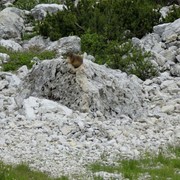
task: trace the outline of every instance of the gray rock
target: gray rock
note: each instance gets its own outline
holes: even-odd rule
[[[11,11],[11,8],[6,8],[0,12],[0,38],[8,39],[12,38],[21,39],[21,36],[24,31],[24,20],[19,16],[15,13]]]
[[[163,32],[164,32],[166,27],[171,24],[169,23],[165,23],[163,24],[157,25],[153,27],[153,32],[157,34],[161,37]]]
[[[143,47],[146,51],[150,51],[153,47],[154,48],[155,45],[161,41],[159,40],[161,40],[159,35],[154,33],[150,34],[149,34],[142,38],[141,41],[143,45]]]
[[[46,39],[41,36],[36,36],[32,38],[28,41],[25,41],[22,46],[23,46],[23,48],[27,50],[35,48],[35,49],[40,48],[38,49],[42,50],[50,46],[50,42],[51,43],[49,39]]]
[[[7,40],[1,39],[0,42],[0,46],[2,46],[11,51],[22,51],[23,49],[21,45],[12,40]]]
[[[25,78],[25,77],[28,73],[29,71],[26,65],[25,65],[21,67],[17,70],[17,76],[21,79]]]
[[[167,26],[166,27],[163,33],[162,32],[162,37],[163,41],[165,41],[167,43],[174,41],[175,41],[180,33],[180,18],[176,20],[172,23],[171,23]]]
[[[142,90],[138,81],[136,82],[134,78],[132,79],[125,74],[118,71],[113,70],[109,69],[104,66],[97,65],[90,61],[84,59],[84,64],[78,68],[74,69],[63,59],[55,59],[57,60],[45,61],[41,63],[32,71],[30,73],[25,80],[22,86],[21,93],[18,95],[21,96],[24,92],[24,88],[30,93],[26,93],[25,97],[32,95],[40,96],[52,99],[70,108],[84,112],[93,112],[100,111],[103,115],[116,117],[122,114],[126,114],[133,117],[139,116],[143,110],[142,106],[143,96]]]
[[[57,51],[59,55],[66,54],[64,53],[71,51],[69,52],[79,53],[81,50],[81,39],[79,37],[75,36],[71,36],[67,37],[64,37],[58,40],[59,41],[52,42],[50,46],[45,49],[48,50],[53,50]]]
[[[35,20],[41,20],[45,18],[47,14],[47,13],[52,14],[54,14],[58,12],[58,11],[62,11],[65,8],[67,7],[65,5],[51,4],[39,4],[35,6],[31,11],[31,13]]]
[[[180,64],[179,63],[174,65],[170,68],[170,72],[172,76],[175,76],[180,77]]]
[[[163,51],[159,54],[162,55],[165,59],[166,57],[166,61],[173,61],[174,63],[176,56],[176,51],[169,49]]]
[[[180,63],[180,54],[176,56],[176,60]]]
[[[6,63],[10,60],[10,56],[4,53],[0,53],[0,65],[4,63]]]
[[[8,88],[9,83],[7,82],[9,81],[4,80],[2,82],[1,80],[0,87],[0,91],[4,89],[4,88]]]

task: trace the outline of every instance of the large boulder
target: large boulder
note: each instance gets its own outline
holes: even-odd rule
[[[38,48],[42,50],[50,46],[52,42],[50,42],[49,38],[46,38],[46,39],[41,36],[37,35],[39,36],[36,36],[27,41],[24,41],[23,45],[22,45],[24,49],[28,50],[32,48]]]
[[[75,36],[67,36],[69,37],[64,37],[60,39],[57,41],[51,43],[46,49],[47,50],[51,50],[55,51],[60,55],[65,54],[65,53],[70,51],[72,52],[79,53],[81,50],[81,39],[79,37]]]
[[[41,20],[45,18],[47,14],[47,13],[52,14],[59,12],[57,11],[62,11],[65,7],[64,5],[52,4],[39,4],[35,6],[31,11],[32,16],[37,20]]]
[[[167,26],[162,34],[162,40],[166,42],[167,43],[174,41],[176,41],[180,35],[180,18],[176,20],[172,23],[171,23]]]
[[[0,38],[9,39],[11,38],[20,39],[22,34],[23,34],[25,28],[24,25],[24,21],[22,17],[17,14],[17,13],[12,11],[12,8],[6,8],[0,12]]]
[[[36,36],[32,38],[28,41],[25,41],[23,45],[23,48],[27,50],[33,48],[38,48],[42,50],[56,51],[59,55],[65,54],[67,51],[76,52],[74,53],[79,53],[81,50],[81,39],[79,37],[75,36],[70,36],[61,38],[58,40],[53,42],[48,39],[50,38],[44,38],[41,36]]]
[[[23,83],[20,87],[19,92],[20,92],[16,99],[18,105],[20,108],[24,99],[33,96],[42,97],[56,101],[74,110],[91,113],[95,116],[117,117],[123,114],[135,118],[141,116],[146,113],[143,102],[144,96],[140,84],[141,80],[134,76],[130,77],[125,73],[123,73],[119,70],[112,70],[94,63],[88,60],[84,59],[84,64],[75,70],[71,65],[67,64],[66,60],[61,58],[50,61],[46,60],[36,66],[34,66],[28,76],[24,79]]]

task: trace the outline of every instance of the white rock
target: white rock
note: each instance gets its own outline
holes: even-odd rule
[[[175,109],[175,106],[173,105],[167,105],[162,107],[162,112],[169,114],[173,113]]]
[[[6,63],[10,60],[10,56],[9,55],[4,53],[0,53],[0,64]]]
[[[162,39],[168,43],[175,40],[176,37],[177,39],[177,35],[180,34],[180,18],[174,21],[174,22],[169,24],[165,29],[165,30],[162,35]]]
[[[25,41],[23,44],[23,48],[27,50],[32,49],[30,48],[39,49],[37,48],[41,49],[44,49],[50,46],[50,42],[49,38],[46,39],[41,36],[36,36],[32,38],[28,41]]]
[[[175,61],[176,53],[176,51],[174,51],[167,49],[169,50],[165,50],[160,53],[160,55],[162,55],[165,59],[166,57],[166,61]]]
[[[175,76],[180,77],[180,64],[176,64],[172,66],[171,65],[170,71],[171,75]]]
[[[180,55],[178,55],[177,54],[176,59],[180,64]]]
[[[25,114],[25,115],[28,121],[29,120],[36,120],[36,116],[35,109],[39,107],[39,105],[37,101],[37,98],[32,97],[28,97],[30,98],[25,99],[23,103],[23,107]]]
[[[20,45],[16,42],[12,40],[7,40],[1,39],[0,42],[0,46],[2,46],[11,51],[22,51],[23,49],[21,45]]]
[[[58,11],[62,11],[62,10],[67,7],[65,5],[51,4],[39,4],[35,6],[31,11],[32,16],[37,20],[41,20],[45,18],[47,14],[47,13],[52,14],[54,14],[58,12]]]
[[[79,53],[81,49],[81,39],[79,37],[75,36],[70,36],[68,37],[64,37],[58,40],[59,41],[52,42],[50,46],[45,49],[48,50],[53,50],[57,51],[59,55],[66,53],[68,50],[68,52],[71,51],[69,52]]]
[[[3,89],[8,87],[9,83],[7,82],[9,81],[3,80],[1,81],[0,82],[0,90],[4,90]]]
[[[29,71],[26,65],[25,65],[21,67],[17,70],[17,76],[21,79],[25,78],[25,77],[28,73]]]
[[[0,37],[6,39],[14,38],[19,39],[21,38],[21,35],[24,31],[24,20],[19,16],[16,13],[12,12],[11,8],[6,8],[0,12]]]
[[[158,34],[160,37],[165,30],[165,28],[171,23],[164,23],[166,24],[161,24],[153,27],[153,29],[154,33]]]

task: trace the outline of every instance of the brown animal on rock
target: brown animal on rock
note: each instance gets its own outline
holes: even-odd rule
[[[71,53],[67,53],[68,63],[70,64],[75,68],[76,68],[80,67],[83,63],[83,59],[80,55],[76,55],[76,54],[69,52]]]

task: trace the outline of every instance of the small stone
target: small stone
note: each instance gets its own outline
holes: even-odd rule
[[[167,105],[162,107],[162,112],[169,114],[173,113],[175,108],[174,105]]]

